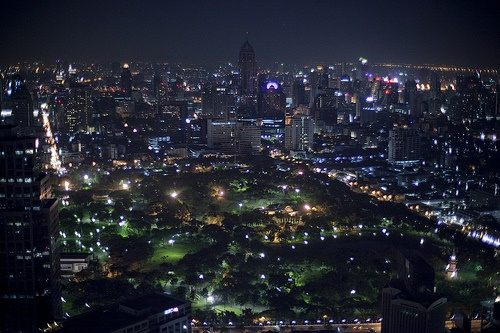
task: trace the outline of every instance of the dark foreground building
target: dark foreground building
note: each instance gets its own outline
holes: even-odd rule
[[[115,333],[146,333],[150,332],[167,333],[191,333],[191,304],[186,301],[177,299],[167,295],[161,294],[150,294],[118,303],[101,309],[89,312],[69,319],[61,324],[63,328],[58,332],[65,333],[81,333],[85,332],[102,333],[114,332]]]
[[[0,309],[0,332],[32,332],[37,328],[46,326],[47,322],[57,319],[61,315],[59,278],[58,229],[58,219],[57,200],[51,197],[51,189],[48,176],[37,171],[36,165],[38,145],[37,138],[18,136],[16,126],[1,126],[0,131]]]
[[[441,333],[445,332],[445,315],[447,299],[434,292],[434,271],[431,266],[427,263],[419,256],[414,253],[406,253],[401,255],[399,272],[396,278],[392,280],[382,291],[382,333]]]

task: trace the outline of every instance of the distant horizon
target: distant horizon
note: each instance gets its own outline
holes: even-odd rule
[[[158,64],[167,65],[194,66],[205,69],[226,64],[230,64],[236,67],[238,66],[237,60],[226,60],[216,61],[209,63],[184,62],[180,61],[158,60],[126,59],[104,60],[98,60],[92,59],[88,60],[72,59],[65,59],[43,60],[22,60],[15,62],[4,64],[0,64],[0,68],[5,69],[11,67],[28,65],[38,63],[44,65],[54,65],[59,62],[70,64],[107,64],[118,63],[122,64],[126,63],[133,64]],[[490,70],[498,72],[500,70],[500,66],[476,65],[464,65],[449,63],[422,63],[400,62],[372,62],[368,58],[368,64],[373,66],[390,67],[407,66],[412,69],[428,69],[434,67],[444,67],[453,68],[462,71],[472,71],[477,70],[482,71],[486,71]],[[256,64],[263,66],[272,66],[278,64],[282,64],[286,66],[303,66],[303,68],[321,65],[334,66],[338,66],[343,64],[348,65],[355,65],[357,60],[337,61],[312,61],[303,63],[279,61],[269,62],[262,62],[257,59]],[[447,69],[435,69],[445,71]]]

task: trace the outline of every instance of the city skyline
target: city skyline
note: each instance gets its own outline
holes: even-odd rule
[[[1,13],[0,60],[0,308],[0,332],[161,332],[167,333],[244,332],[441,333],[488,333],[500,331],[500,130],[499,5],[491,1],[422,1],[418,3],[387,1],[175,1],[71,1],[9,3]]]

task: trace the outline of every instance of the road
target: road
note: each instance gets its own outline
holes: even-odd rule
[[[343,333],[353,333],[374,332],[381,333],[381,323],[365,323],[363,324],[335,324],[326,326],[322,325],[292,325],[277,326],[271,325],[257,326],[235,327],[215,328],[211,331],[209,327],[192,327],[192,333],[202,333],[206,331],[217,333],[261,333],[267,331],[274,331],[282,333],[289,333],[292,331],[316,331],[325,330]],[[472,333],[480,333],[480,320],[473,320],[471,324],[472,328]],[[447,320],[446,327],[449,328],[453,327],[453,322]]]

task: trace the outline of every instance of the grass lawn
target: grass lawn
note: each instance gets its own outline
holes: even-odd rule
[[[154,253],[151,258],[149,263],[153,266],[158,265],[162,263],[168,263],[173,264],[177,262],[185,256],[186,254],[196,252],[200,247],[199,245],[192,243],[176,243],[172,245],[166,245],[156,248]]]
[[[193,303],[193,309],[205,309],[209,308],[217,312],[229,311],[234,313],[237,315],[241,315],[243,309],[247,309],[247,308],[251,309],[255,313],[259,313],[268,310],[266,307],[256,305],[255,306],[248,304],[244,305],[226,304],[215,304],[211,305],[207,304],[205,300],[199,300]]]

